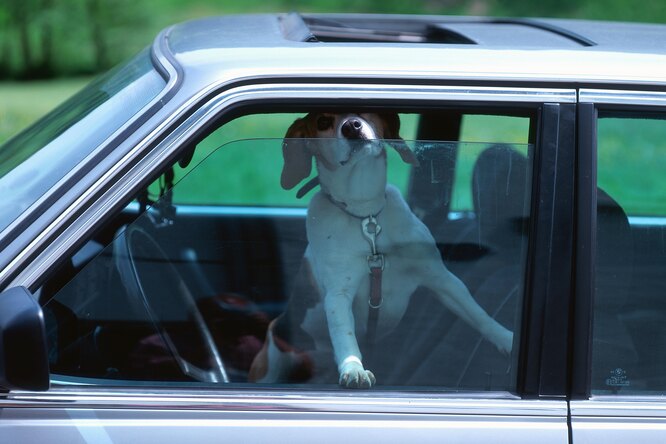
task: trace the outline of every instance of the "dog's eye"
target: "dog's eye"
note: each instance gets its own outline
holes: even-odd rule
[[[321,131],[323,131],[332,127],[333,123],[333,117],[329,116],[319,116],[317,119],[317,129]]]

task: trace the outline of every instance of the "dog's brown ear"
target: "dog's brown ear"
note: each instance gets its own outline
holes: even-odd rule
[[[393,147],[398,153],[404,162],[415,166],[419,166],[419,161],[414,153],[399,135],[400,127],[400,120],[397,113],[382,113],[380,115],[385,126],[384,131],[384,137],[387,141],[389,145]]]
[[[297,119],[288,129],[282,144],[283,157],[284,161],[281,177],[281,186],[288,190],[294,188],[297,184],[310,175],[312,168],[312,154],[308,147],[308,141],[303,138],[309,137],[309,120],[310,114],[304,118]]]
[[[420,164],[416,155],[405,142],[401,139],[395,139],[393,140],[389,140],[388,143],[391,146],[397,151],[401,158],[404,162],[415,166],[419,166]]]
[[[384,125],[383,131],[383,135],[385,139],[400,139],[400,121],[399,117],[397,113],[390,112],[378,113]]]

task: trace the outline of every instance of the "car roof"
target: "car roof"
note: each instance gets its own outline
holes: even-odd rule
[[[666,25],[551,19],[499,19],[475,17],[373,15],[342,14],[267,14],[214,17],[184,23],[170,28],[161,35],[167,49],[184,71],[194,73],[193,79],[203,85],[259,77],[369,77],[414,78],[496,82],[569,83],[636,87],[666,84]]]

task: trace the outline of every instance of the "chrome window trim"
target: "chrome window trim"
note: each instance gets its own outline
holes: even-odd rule
[[[545,102],[576,103],[576,91],[572,89],[539,88],[443,86],[384,84],[275,84],[244,85],[224,91],[199,108],[116,182],[114,188],[106,190],[100,199],[87,205],[93,196],[113,183],[120,171],[133,164],[165,130],[174,121],[196,102],[198,96],[192,99],[160,124],[146,137],[126,153],[120,161],[107,171],[89,188],[81,195],[0,272],[0,282],[19,270],[18,275],[9,283],[9,287],[21,285],[34,290],[33,285],[79,237],[93,228],[99,216],[105,214],[131,193],[134,184],[143,180],[211,119],[225,108],[233,105],[264,100],[314,99],[323,100],[392,100],[396,103],[401,102],[427,101],[450,102],[541,103]],[[61,234],[42,250],[36,259],[26,264],[31,256],[37,252],[50,237],[62,230]],[[68,225],[69,219],[80,212],[80,216]]]
[[[154,65],[156,69],[163,77],[167,83],[165,89],[171,93],[177,92],[177,87],[182,83],[184,75],[182,68],[173,55],[168,46],[168,37],[174,27],[170,27],[160,33],[155,39],[151,47],[151,54]]]
[[[579,103],[589,103],[615,105],[630,105],[653,106],[666,106],[666,92],[656,91],[617,90],[593,89],[586,89],[579,89]]]
[[[642,443],[663,443],[666,435],[666,400],[663,395],[651,397],[611,396],[594,397],[590,400],[570,402],[570,435],[574,442],[585,442],[624,443],[638,440]]]
[[[238,411],[377,413],[439,414],[528,416],[563,418],[568,414],[567,402],[551,400],[524,400],[505,392],[485,392],[462,394],[422,393],[344,390],[320,392],[315,391],[266,389],[262,391],[254,388],[243,390],[218,390],[166,389],[108,390],[88,387],[72,389],[53,388],[48,392],[12,392],[0,398],[0,408],[42,408],[65,407],[69,409],[107,409],[122,408],[196,410]]]
[[[666,420],[666,399],[663,395],[647,396],[612,396],[595,396],[589,400],[571,401],[571,413],[572,417],[582,418],[615,417],[640,417],[661,418]],[[664,425],[666,428],[666,421]]]

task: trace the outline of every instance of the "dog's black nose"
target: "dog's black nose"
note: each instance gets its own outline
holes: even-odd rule
[[[341,132],[344,137],[348,139],[358,139],[362,137],[363,122],[359,119],[355,118],[351,118],[344,121],[341,127]]]

